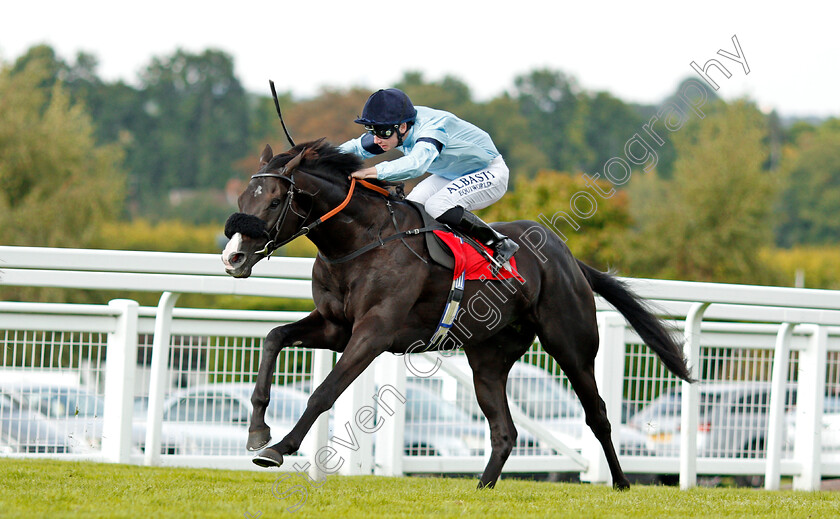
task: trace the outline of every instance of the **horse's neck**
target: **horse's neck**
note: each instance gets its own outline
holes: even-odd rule
[[[330,259],[336,259],[347,255],[387,234],[392,234],[387,230],[394,227],[388,208],[384,199],[377,199],[359,194],[355,194],[345,208],[309,233],[308,237],[316,246],[321,254]],[[341,200],[332,200],[323,204],[316,204],[312,211],[312,215],[323,215],[339,206],[343,201],[343,196]]]

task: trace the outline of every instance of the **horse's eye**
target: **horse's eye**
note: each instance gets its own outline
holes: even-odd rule
[[[276,208],[280,205],[281,201],[280,200],[275,198],[271,202],[269,207],[273,209]]]

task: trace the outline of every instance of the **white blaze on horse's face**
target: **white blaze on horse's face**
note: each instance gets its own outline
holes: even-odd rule
[[[234,254],[240,251],[240,249],[242,242],[242,237],[241,233],[236,233],[229,241],[224,249],[222,253],[222,259],[223,263],[228,270],[233,269],[233,265],[231,264],[229,259]]]
[[[257,186],[257,187],[254,192],[253,196],[256,197],[257,197],[262,194],[262,186]]]

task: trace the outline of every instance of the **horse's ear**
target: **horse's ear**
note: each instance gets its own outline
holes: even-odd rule
[[[308,148],[303,151],[303,160],[316,160],[319,156],[319,151],[324,147],[325,143],[326,137],[322,137],[316,141],[312,142]]]
[[[309,150],[308,148],[304,148],[301,152],[288,162],[285,166],[285,171],[291,171],[298,167],[303,160],[306,156]]]
[[[262,152],[260,156],[260,162],[259,166],[262,167],[266,165],[273,157],[273,151],[269,144],[266,145]]]

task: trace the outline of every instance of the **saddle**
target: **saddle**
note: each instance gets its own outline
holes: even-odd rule
[[[339,259],[329,260],[319,255],[323,260],[329,263],[342,263],[353,259],[392,240],[399,239],[408,247],[403,238],[407,236],[423,233],[425,237],[426,247],[433,262],[454,271],[458,268],[461,272],[455,272],[456,279],[461,274],[467,275],[466,279],[503,279],[510,276],[505,273],[502,278],[495,275],[472,272],[468,275],[462,267],[466,257],[463,248],[457,244],[465,244],[467,248],[471,248],[477,256],[482,258],[488,265],[493,263],[492,252],[469,236],[446,225],[439,222],[427,213],[423,205],[405,198],[404,189],[404,184],[400,182],[376,181],[375,185],[385,189],[392,199],[396,199],[405,203],[416,210],[422,219],[423,226],[419,228],[403,231],[371,243]],[[386,202],[396,229],[397,224],[391,202]],[[421,260],[425,261],[414,251],[409,247]],[[509,274],[519,275],[510,270]],[[450,243],[451,238],[457,241]],[[452,247],[458,248],[456,252]]]
[[[448,269],[454,269],[455,263],[455,259],[452,252],[434,232],[424,232],[427,249],[432,260],[436,263]],[[423,205],[413,201],[407,200],[403,200],[418,211],[422,219],[424,227],[447,232],[453,232],[449,227],[439,222],[426,212]]]

